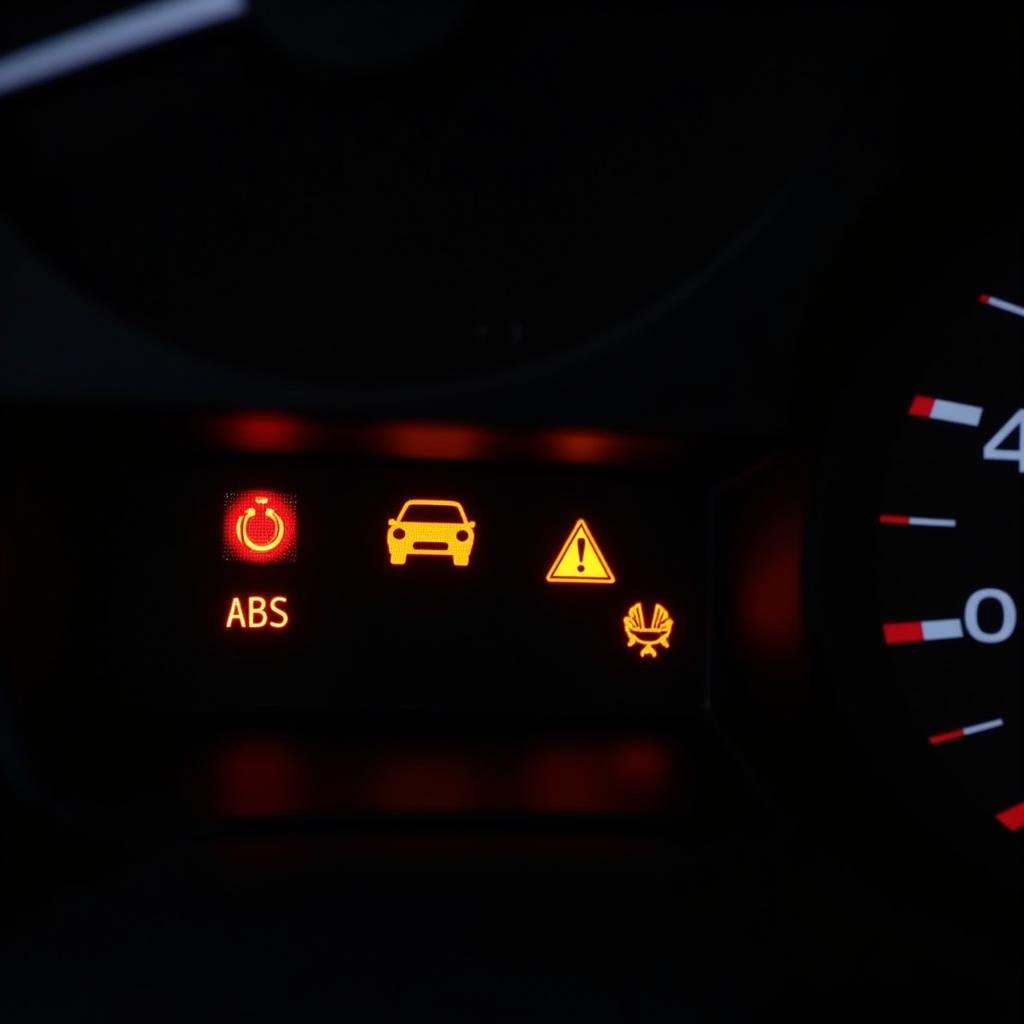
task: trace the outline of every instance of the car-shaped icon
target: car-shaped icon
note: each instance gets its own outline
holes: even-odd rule
[[[475,537],[475,522],[468,520],[461,502],[442,499],[413,499],[405,502],[397,517],[388,521],[387,544],[391,565],[404,565],[409,556],[449,556],[455,566],[468,566]]]

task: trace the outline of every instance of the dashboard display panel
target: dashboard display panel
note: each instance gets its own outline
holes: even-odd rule
[[[671,456],[637,464],[381,458],[350,454],[240,452],[151,438],[114,451],[111,437],[71,438],[58,427],[51,457],[19,468],[18,534],[36,539],[16,552],[15,591],[36,596],[18,609],[21,654],[46,649],[34,672],[37,692],[79,665],[71,700],[122,708],[219,711],[276,709],[435,713],[530,711],[580,714],[668,712],[698,705],[703,691],[703,589],[706,583],[707,467],[681,467]]]

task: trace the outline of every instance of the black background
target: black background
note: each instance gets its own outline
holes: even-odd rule
[[[1019,899],[967,825],[956,842],[942,823],[910,810],[936,782],[891,753],[908,734],[896,717],[867,732],[850,683],[880,679],[873,563],[886,446],[946,298],[963,310],[1019,256],[1019,15],[997,6],[948,13],[855,7],[792,6],[780,13],[736,5],[698,12],[716,23],[705,33],[652,30],[649,10],[610,6],[600,29],[571,30],[587,13],[566,4],[549,39],[544,16],[522,20],[506,45],[528,116],[550,100],[549,60],[519,64],[524,40],[548,55],[594,35],[648,40],[622,47],[623,78],[563,96],[569,113],[614,94],[584,119],[592,133],[564,136],[569,158],[551,162],[551,134],[517,141],[514,160],[490,164],[558,195],[587,178],[567,260],[532,235],[560,225],[547,202],[524,219],[516,202],[496,205],[516,236],[504,275],[485,259],[419,305],[414,270],[466,267],[466,234],[430,233],[426,253],[404,217],[388,226],[404,243],[386,275],[363,263],[387,343],[362,360],[324,341],[335,325],[319,306],[313,323],[266,315],[279,252],[221,294],[206,271],[230,261],[257,202],[172,245],[148,246],[179,207],[169,201],[134,217],[139,189],[127,171],[176,167],[193,150],[138,119],[171,111],[206,141],[182,195],[208,189],[284,128],[249,133],[224,165],[209,162],[234,137],[232,60],[256,75],[254,97],[278,80],[291,96],[417,92],[435,63],[388,81],[283,67],[257,29],[225,30],[28,94],[0,108],[15,157],[3,165],[10,222],[0,234],[0,383],[10,459],[44,481],[53,436],[39,422],[88,439],[87,423],[114,415],[124,447],[91,449],[101,480],[134,445],[139,413],[184,425],[206,409],[276,408],[346,418],[456,419],[507,426],[566,424],[660,432],[714,462],[724,442],[740,440],[759,471],[739,475],[715,504],[710,649],[710,706],[662,722],[622,717],[619,732],[667,739],[683,757],[701,812],[661,805],[650,816],[406,817],[387,822],[338,815],[202,827],[160,810],[148,776],[105,739],[116,734],[155,764],[194,742],[181,717],[111,715],[80,689],[69,707],[43,693],[30,715],[4,716],[9,925],[4,934],[5,1012],[12,1021],[83,1015],[256,1020],[330,1012],[447,1019],[860,1019],[882,1006],[914,1018],[1019,1018]],[[776,497],[797,512],[794,553],[779,572],[803,573],[804,627],[795,661],[749,647],[729,579],[743,577],[746,530],[767,516]],[[329,218],[288,259],[281,279],[329,296],[340,233]],[[505,736],[608,735],[609,723],[551,715],[508,717]],[[12,603],[71,599],[60,571],[32,574],[20,593],[3,587],[9,653]],[[286,174],[287,146],[251,173],[294,180],[308,204],[335,199],[333,175]],[[4,698],[32,688],[70,637],[57,635],[9,672]],[[608,509],[590,520],[611,557],[631,517],[595,469]],[[491,714],[453,723],[422,721],[411,732],[459,747]],[[833,428],[836,410],[860,393],[872,396],[862,433]],[[685,473],[662,474],[662,507],[689,509],[693,491]],[[621,125],[670,148],[652,173],[648,149],[618,146]],[[8,19],[11,46],[52,28],[31,12]],[[92,637],[74,668],[54,675],[66,692],[94,673]],[[108,795],[140,788],[117,807],[54,795],[93,793],[104,776]],[[486,467],[447,467],[450,480],[483,489]],[[408,733],[384,716],[359,729],[360,737]],[[209,714],[200,720],[211,735],[253,725]],[[149,467],[126,460],[116,490],[138,474],[147,500]],[[182,269],[196,272],[179,308],[166,302]],[[686,108],[703,134],[659,129]],[[432,215],[435,179],[420,176],[422,208]],[[173,771],[158,790],[189,804]],[[675,77],[691,71],[708,89],[690,94]],[[680,95],[643,90],[662,72]],[[24,537],[3,545],[5,579]],[[100,588],[135,568],[118,558]],[[320,743],[345,736],[321,720]],[[393,130],[368,155],[392,153]],[[4,498],[25,501],[9,473]],[[205,492],[219,509],[220,472]],[[280,732],[305,733],[282,711]],[[348,310],[361,338],[365,310]],[[101,685],[123,685],[123,665]],[[610,216],[591,218],[600,196]]]

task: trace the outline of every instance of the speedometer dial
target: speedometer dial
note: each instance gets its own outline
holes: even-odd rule
[[[932,748],[937,770],[955,777],[978,812],[1011,832],[1024,828],[1024,796],[1020,784],[1020,677],[1019,606],[1021,598],[1020,481],[1024,466],[1024,409],[1020,408],[1019,320],[1024,310],[1014,304],[982,296],[984,308],[969,319],[963,341],[922,377],[921,391],[910,398],[905,426],[894,446],[879,524],[881,629],[889,668],[919,726],[918,740]]]
[[[920,816],[1011,863],[1024,825],[1024,787],[1021,782],[1021,607],[1024,600],[1021,565],[1021,483],[1024,478],[1024,395],[1021,371],[1024,319],[1017,279],[1007,279],[1001,295],[951,294],[936,325],[916,323],[920,336],[904,344],[911,363],[877,367],[885,382],[876,393],[862,392],[842,410],[839,449],[832,454],[834,490],[827,499],[825,518],[828,597],[826,609],[831,657],[842,677],[842,700],[858,713],[858,727],[906,804]]]

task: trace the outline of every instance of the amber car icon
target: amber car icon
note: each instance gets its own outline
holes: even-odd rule
[[[413,499],[405,502],[397,517],[388,520],[387,544],[391,565],[404,565],[409,556],[437,556],[450,557],[455,566],[468,567],[475,537],[475,522],[468,520],[462,504],[458,501],[442,499]]]

